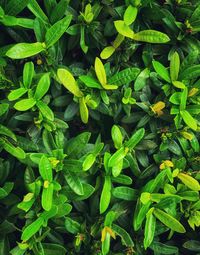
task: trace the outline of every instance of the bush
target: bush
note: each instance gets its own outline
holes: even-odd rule
[[[200,84],[200,43],[199,39],[200,23],[200,0],[192,0],[134,0],[118,1],[108,0],[96,1],[43,0],[0,0],[0,117],[0,215],[0,255],[55,255],[76,254],[101,255],[186,254],[200,254],[199,230],[200,224],[200,204],[199,195],[200,185],[199,158],[200,102],[199,92]]]

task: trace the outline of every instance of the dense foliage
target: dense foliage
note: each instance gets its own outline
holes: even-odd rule
[[[73,0],[0,0],[0,198],[0,255],[58,255],[73,254],[101,255],[190,254],[200,254],[200,243],[199,238],[200,216],[199,184],[200,176],[199,166],[200,96],[200,0],[93,0],[87,1]]]

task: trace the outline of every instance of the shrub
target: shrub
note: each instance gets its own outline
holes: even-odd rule
[[[117,255],[146,254],[200,254],[199,229],[200,223],[199,178],[199,141],[200,99],[199,95],[200,81],[200,43],[199,39],[200,21],[200,0],[169,0],[165,1],[139,0],[114,1],[110,0],[95,1],[43,0],[0,0],[0,117],[0,204],[1,208],[0,237],[0,254],[5,255],[18,255],[113,254]]]

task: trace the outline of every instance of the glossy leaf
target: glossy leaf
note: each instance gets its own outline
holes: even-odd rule
[[[79,88],[78,85],[73,76],[68,70],[64,69],[59,69],[58,68],[57,73],[58,78],[60,81],[64,86],[66,88],[73,94],[78,97],[83,97],[83,93],[82,92]]]
[[[49,28],[46,33],[45,38],[46,47],[48,48],[55,44],[66,31],[71,21],[72,17],[71,15],[67,15],[66,17],[61,20],[57,21],[54,25]]]
[[[155,209],[150,209],[147,214],[146,216],[145,231],[144,246],[146,250],[151,244],[154,238],[155,231],[156,227],[156,220],[153,214],[153,210]]]
[[[65,173],[65,178],[67,182],[70,187],[76,194],[80,195],[84,195],[83,186],[79,178],[73,174],[72,174],[68,172],[69,173]]]
[[[120,34],[126,37],[133,39],[134,35],[134,33],[130,28],[125,22],[126,21],[120,20],[118,20],[114,22],[115,27],[119,34]]]
[[[107,59],[111,56],[112,56],[115,51],[115,48],[112,46],[107,46],[109,47],[105,47],[102,51],[100,55],[101,59]]]
[[[100,199],[100,214],[104,213],[107,209],[110,203],[111,195],[111,180],[109,176],[105,176],[104,185],[103,183],[103,188]]]
[[[26,227],[23,232],[22,235],[21,239],[24,241],[27,241],[34,235],[39,231],[42,226],[44,222],[44,219],[40,217],[38,219]]]
[[[52,182],[53,179],[52,168],[51,164],[48,158],[47,157],[43,155],[40,160],[39,163],[39,170],[41,177],[42,175],[43,180],[48,180],[46,181]]]
[[[177,177],[188,187],[192,190],[197,191],[199,191],[200,189],[200,185],[198,181],[191,176],[187,174],[183,173],[179,173]]]
[[[29,57],[36,55],[41,52],[45,50],[45,45],[43,43],[37,42],[35,43],[19,43],[10,48],[6,53],[6,54],[9,58],[16,59],[21,59]]]
[[[97,56],[95,59],[95,69],[96,75],[99,81],[103,88],[107,83],[106,73],[103,65],[103,64],[99,58]]]
[[[42,195],[42,206],[44,210],[49,211],[50,211],[50,210],[52,207],[53,193],[54,187],[53,183],[49,183],[51,184],[48,184],[48,186],[43,188]]]
[[[124,20],[125,24],[129,26],[130,25],[134,22],[137,16],[138,10],[137,8],[131,5],[129,5],[124,14]]]
[[[134,34],[133,37],[134,40],[139,41],[151,43],[166,43],[170,41],[170,38],[165,34],[161,32],[153,30],[144,30]]]
[[[183,119],[187,126],[188,125],[191,129],[196,130],[197,130],[197,123],[196,121],[191,115],[188,111],[184,110],[180,112],[181,115]]]
[[[37,84],[36,90],[34,96],[34,97],[36,100],[40,100],[47,92],[49,90],[50,84],[50,80],[48,72],[47,74],[44,74],[39,81],[38,86]]]
[[[153,212],[153,213],[158,220],[159,220],[165,225],[172,230],[179,233],[185,233],[186,231],[183,225],[176,219],[169,214],[157,208],[155,208]]]
[[[178,79],[179,72],[180,66],[180,61],[179,54],[176,52],[175,51],[171,57],[170,64],[170,76],[172,81],[177,81]]]
[[[159,75],[159,76],[165,80],[166,81],[170,83],[171,81],[170,76],[168,71],[161,63],[157,61],[153,61],[152,63],[155,70]]]
[[[14,105],[14,108],[19,111],[26,111],[33,107],[36,103],[35,99],[33,98],[29,98],[31,99],[23,99],[18,102]]]
[[[126,147],[130,148],[128,149],[130,150],[134,149],[137,144],[143,139],[145,133],[145,129],[144,128],[140,128],[142,129],[137,130],[126,143],[126,145],[125,143]]]

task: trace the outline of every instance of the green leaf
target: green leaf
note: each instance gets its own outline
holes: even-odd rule
[[[106,231],[106,236],[104,242],[102,242],[102,255],[106,255],[109,254],[110,248],[110,234],[107,232]]]
[[[153,30],[144,30],[139,32],[135,34],[134,34],[132,39],[137,40],[135,41],[139,41],[151,43],[166,43],[170,41],[170,38],[165,34],[161,32]]]
[[[42,101],[37,101],[37,102],[36,104],[43,116],[45,118],[51,121],[55,120],[54,119],[54,114],[50,107],[49,107]]]
[[[111,180],[112,178],[112,182],[114,182],[125,185],[131,185],[132,183],[132,178],[126,175],[120,174],[120,175],[116,177],[112,177]]]
[[[190,66],[184,70],[180,73],[179,78],[181,80],[186,80],[195,79],[199,77],[200,77],[200,65],[192,65],[194,66]]]
[[[68,188],[64,190],[67,190],[66,193],[69,199],[69,200],[74,201],[79,201],[84,200],[88,198],[94,193],[95,189],[94,187],[89,184],[83,183],[82,182],[83,189],[83,193],[85,194],[81,195],[78,195],[71,190],[71,188],[67,187]]]
[[[49,219],[50,219],[54,217],[55,217],[58,211],[58,207],[55,205],[53,205],[51,209],[52,210],[42,212],[40,215],[40,217],[44,219],[44,224],[47,225]]]
[[[172,81],[172,84],[177,88],[184,89],[185,88],[185,84],[179,81]]]
[[[85,159],[83,163],[83,171],[86,171],[90,169],[94,163],[96,159],[95,155],[91,154],[89,154]]]
[[[45,46],[44,44],[40,42],[35,42],[37,43],[19,43],[10,48],[6,53],[6,57],[7,56],[13,59],[21,59],[33,56],[45,50]]]
[[[124,14],[124,20],[125,24],[129,26],[130,25],[134,22],[137,16],[138,10],[137,8],[131,5],[129,5]]]
[[[18,89],[16,89],[14,90],[9,93],[8,97],[9,101],[13,101],[16,100],[22,96],[27,92],[27,89],[26,89],[22,87]]]
[[[79,79],[88,87],[102,89],[101,85],[100,85],[98,81],[97,83],[97,80],[90,76],[86,75],[81,75],[83,76],[79,76]]]
[[[60,20],[57,22],[47,30],[45,37],[45,39],[46,47],[48,48],[55,44],[61,37],[66,31],[72,19],[72,15],[67,15],[66,17],[61,20]]]
[[[175,51],[171,57],[170,64],[170,76],[172,81],[177,81],[178,79],[179,72],[180,68],[180,61],[179,54],[176,52]]]
[[[53,183],[51,183],[47,186],[49,187],[44,187],[42,193],[42,206],[45,211],[50,211],[50,210],[52,207],[53,193],[54,187]]]
[[[168,245],[155,241],[154,241],[150,247],[154,252],[155,253],[157,253],[167,255],[171,255],[178,254],[179,252],[179,251],[178,247],[170,245]]]
[[[84,195],[83,185],[82,184],[79,178],[74,173],[66,172],[65,175],[65,179],[70,187],[76,194],[80,195]]]
[[[33,62],[28,62],[24,65],[23,74],[23,84],[25,88],[29,88],[32,83],[32,80],[35,73],[34,70],[34,66]]]
[[[21,239],[24,241],[28,241],[31,237],[39,231],[42,226],[44,222],[44,219],[41,217],[38,218],[38,219],[26,227],[23,231]]]
[[[140,229],[143,222],[145,218],[151,204],[151,202],[148,203],[144,205],[141,202],[139,198],[137,201],[137,202],[134,214],[133,221],[133,226],[135,231],[138,231]]]
[[[106,47],[102,50],[102,51],[100,55],[101,59],[107,59],[111,56],[112,56],[115,51],[115,48],[112,46],[108,46]]]
[[[66,217],[65,220],[65,227],[67,231],[73,234],[78,234],[81,230],[81,225],[76,221],[75,221],[68,217]]]
[[[196,121],[191,115],[188,111],[184,110],[182,111],[180,111],[180,113],[183,119],[187,126],[188,125],[191,129],[196,130],[197,130],[197,123]]]
[[[140,71],[140,69],[136,68],[132,67],[134,68],[127,68],[119,72],[115,72],[117,73],[112,76],[112,77],[108,79],[108,82],[111,84],[117,84],[115,85],[120,86],[128,84],[133,81],[135,80],[138,75]]]
[[[118,163],[113,166],[112,169],[112,175],[115,177],[119,176],[122,170],[123,166],[123,158],[119,161],[118,162]]]
[[[116,165],[126,156],[126,152],[124,148],[125,147],[122,147],[116,151],[110,158],[108,164],[109,167],[112,167]]]
[[[65,255],[67,251],[66,250],[64,247],[58,244],[48,243],[42,243],[42,246],[44,250],[44,254],[47,255]]]
[[[81,35],[80,40],[80,44],[81,48],[85,54],[87,53],[88,49],[88,47],[85,42],[85,28],[86,27],[82,26],[80,28]]]
[[[63,84],[65,88],[66,88],[73,94],[78,97],[83,97],[83,93],[82,92],[79,88],[76,81],[75,80],[73,76],[68,70],[64,69],[60,69],[62,68],[58,69],[57,73],[58,79],[59,79],[61,84]]]
[[[56,218],[60,218],[67,215],[71,212],[72,208],[72,206],[70,204],[66,203],[64,204],[62,204],[58,205],[58,213],[56,214]]]
[[[105,176],[105,178],[103,188],[100,199],[100,214],[104,213],[107,209],[110,203],[111,195],[111,181],[110,176]]]
[[[48,19],[44,12],[43,11],[40,6],[37,2],[36,0],[29,0],[29,2],[27,6],[30,11],[37,17],[43,21],[44,23],[48,23]]]
[[[97,77],[99,81],[103,88],[107,83],[106,73],[104,67],[104,66],[100,59],[97,56],[95,59],[95,72]]]
[[[53,10],[50,14],[50,20],[52,24],[53,24],[59,20],[62,19],[62,18],[67,10],[69,1],[67,0],[62,0],[57,4],[56,4],[55,8]]]
[[[112,130],[111,128],[111,133],[112,139],[114,143],[116,149],[120,149],[118,148],[122,147],[123,137],[120,129],[117,125],[113,125]]]
[[[6,141],[4,141],[3,144],[3,148],[9,153],[15,157],[21,159],[25,159],[26,155],[24,151],[20,147],[16,147],[11,144],[10,142]],[[1,139],[0,141],[1,143]]]
[[[188,240],[190,241],[186,241],[183,245],[183,247],[191,251],[193,251],[200,252],[200,242],[196,240]]]
[[[88,123],[89,113],[87,106],[85,102],[85,98],[83,97],[81,98],[79,98],[79,102],[80,112],[81,119],[84,124],[87,124]]]
[[[156,225],[156,220],[153,214],[153,210],[155,209],[151,208],[153,209],[150,209],[146,215],[145,231],[144,236],[144,248],[147,249],[151,244],[154,238],[155,231]]]
[[[169,83],[171,82],[171,81],[168,70],[159,62],[157,61],[153,61],[152,63],[155,70],[159,75],[160,77]]]
[[[129,150],[130,150],[134,149],[137,144],[143,139],[145,133],[145,129],[144,128],[140,128],[142,129],[137,130],[125,144],[125,146],[129,148]]]
[[[50,162],[48,158],[44,155],[43,155],[40,160],[39,165],[39,170],[40,174],[45,182],[45,180],[46,180],[50,182],[52,182],[53,178],[52,167]]]
[[[119,187],[117,187],[112,190],[112,193],[114,197],[125,200],[130,201],[136,201],[138,196],[138,193],[136,189],[128,188],[130,187],[121,186]]]
[[[4,115],[8,110],[9,106],[10,105],[6,103],[2,103],[1,105],[0,103],[0,116]]]
[[[122,229],[119,225],[113,224],[112,225],[112,229],[116,234],[120,236],[124,244],[128,247],[133,247],[134,245],[133,241],[131,237],[127,231],[123,228]]]
[[[25,18],[17,18],[12,16],[6,15],[5,15],[2,20],[2,23],[6,26],[19,26],[30,29],[33,29],[34,25],[34,20]]]
[[[165,225],[172,230],[179,233],[185,233],[186,231],[183,225],[176,219],[169,214],[157,208],[155,208],[153,212],[153,213],[158,220],[159,220]]]
[[[33,107],[36,103],[36,102],[34,98],[29,98],[31,99],[23,99],[18,102],[14,105],[14,108],[19,111],[24,111],[28,110]]]
[[[9,1],[8,1],[7,5],[6,3],[5,11],[7,15],[11,15],[15,16],[21,12],[27,5],[29,1],[30,0],[22,0],[24,1],[18,0],[11,0]]]
[[[183,110],[185,110],[187,104],[188,90],[186,86],[182,92],[181,93],[181,97],[180,108],[181,112]]]
[[[126,24],[125,23],[123,20],[116,20],[118,21],[114,21],[114,23],[115,27],[119,34],[120,34],[126,37],[133,39],[134,35],[134,33],[128,25]]]
[[[48,91],[50,86],[50,82],[49,73],[44,74],[42,77],[41,77],[37,86],[36,89],[34,96],[34,97],[36,100],[40,100],[47,92]]]
[[[138,91],[144,88],[146,84],[147,80],[149,77],[150,72],[148,68],[145,68],[137,77],[134,84],[134,90],[137,91]]]
[[[14,133],[8,128],[0,124],[0,135],[4,135],[11,138],[15,141],[17,141],[17,139]]]

